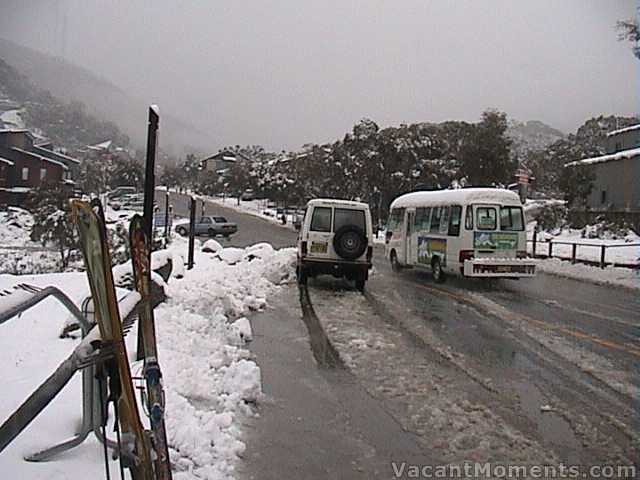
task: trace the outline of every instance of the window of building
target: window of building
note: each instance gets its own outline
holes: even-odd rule
[[[601,204],[605,204],[607,200],[607,194],[606,190],[602,190],[601,193]]]
[[[41,168],[40,171],[40,179],[41,181],[45,180],[47,171],[46,168]]]
[[[29,176],[29,168],[27,167],[23,167],[22,170],[22,179],[23,181],[27,181]]]

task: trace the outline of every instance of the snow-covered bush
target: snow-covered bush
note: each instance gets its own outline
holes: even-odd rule
[[[568,214],[568,210],[563,204],[550,204],[542,207],[536,217],[538,226],[542,231],[555,231],[564,228],[567,224]]]

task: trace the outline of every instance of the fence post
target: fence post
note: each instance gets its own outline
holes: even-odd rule
[[[576,257],[577,245],[578,244],[574,243],[572,245],[572,252],[571,263],[574,264],[576,263]]]
[[[600,268],[604,269],[605,267],[605,257],[606,247],[603,243],[601,246],[601,253],[600,264]]]
[[[552,258],[552,250],[553,242],[550,240],[549,239],[548,246],[548,258]]]
[[[170,197],[169,193],[168,186],[165,188],[167,188],[165,192],[165,225],[164,234],[165,242],[165,246],[168,245],[169,237],[169,205]]]
[[[537,224],[533,231],[533,246],[532,257],[535,258],[536,254],[537,236]]]
[[[189,231],[188,254],[188,258],[187,269],[189,270],[193,268],[194,260],[194,252],[195,230],[196,204],[196,201],[194,197],[191,197],[190,206],[190,226]]]

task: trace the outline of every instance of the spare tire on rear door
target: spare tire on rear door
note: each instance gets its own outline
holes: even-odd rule
[[[355,225],[344,225],[335,232],[333,240],[333,246],[337,255],[347,260],[354,260],[365,253],[367,246],[367,239],[362,229]]]

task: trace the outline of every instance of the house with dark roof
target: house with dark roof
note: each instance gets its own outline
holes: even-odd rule
[[[0,203],[20,205],[31,189],[36,188],[45,183],[62,182],[73,187],[80,163],[78,160],[48,148],[49,144],[36,144],[36,138],[27,130],[7,129],[0,131]]]
[[[590,169],[594,176],[593,189],[587,200],[587,208],[594,214],[603,213],[625,218],[638,229],[640,228],[640,124],[609,132],[605,144],[606,154],[600,156],[578,160],[565,165],[565,168],[585,168]]]

